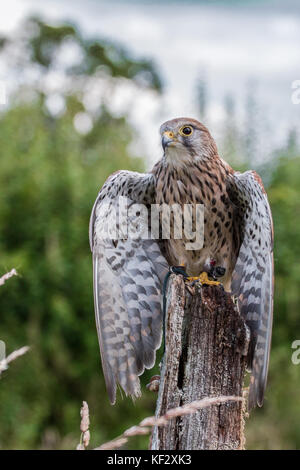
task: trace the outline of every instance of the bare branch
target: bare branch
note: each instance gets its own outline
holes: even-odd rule
[[[158,418],[152,416],[144,419],[139,424],[128,429],[119,437],[96,448],[93,450],[112,450],[117,449],[122,446],[127,442],[129,437],[148,434],[153,426],[165,426],[168,422],[168,421],[177,417],[195,413],[199,410],[214,405],[218,405],[230,401],[243,401],[244,397],[226,396],[222,396],[218,397],[213,397],[205,398],[201,400],[197,400],[181,407],[177,407],[169,410],[162,416]]]
[[[8,369],[8,364],[16,359],[21,356],[25,354],[30,348],[29,346],[25,346],[21,348],[17,350],[16,350],[9,355],[7,357],[0,361],[0,375],[4,370]]]
[[[18,274],[16,270],[17,269],[12,269],[11,271],[5,274],[1,277],[0,278],[0,286],[4,285],[6,281],[10,278],[14,276],[17,276]]]
[[[94,449],[95,450],[111,450],[118,449],[124,445],[128,440],[127,438],[119,438],[114,440],[101,445],[101,446]]]

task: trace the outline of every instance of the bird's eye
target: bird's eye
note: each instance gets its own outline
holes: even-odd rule
[[[182,136],[186,137],[191,135],[193,131],[193,128],[190,126],[184,126],[180,128],[179,132]]]

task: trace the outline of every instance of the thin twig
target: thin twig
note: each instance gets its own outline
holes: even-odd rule
[[[5,370],[8,368],[8,364],[16,359],[21,356],[25,354],[30,348],[29,346],[24,346],[17,350],[16,350],[10,354],[5,358],[0,361],[0,374]]]
[[[1,277],[0,278],[0,286],[4,285],[6,281],[10,278],[14,276],[17,276],[18,274],[16,270],[17,269],[12,269],[11,271],[5,274]]]
[[[209,406],[216,405],[230,401],[243,401],[244,397],[228,396],[219,396],[221,397],[206,398],[194,401],[186,405],[168,410],[164,415],[158,418],[152,416],[144,419],[139,424],[128,429],[119,437],[96,448],[93,450],[113,450],[122,446],[127,442],[129,437],[148,434],[153,426],[165,426],[168,422],[170,420],[177,417],[194,413],[201,409]]]

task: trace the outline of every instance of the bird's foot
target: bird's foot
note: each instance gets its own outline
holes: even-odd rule
[[[185,270],[185,265],[171,266],[171,272],[173,273],[182,275],[184,279],[188,286],[192,286],[196,283],[194,282],[198,282],[202,285],[217,285],[215,286],[223,285],[217,279],[225,275],[225,268],[219,266],[215,266],[213,263],[209,271],[210,272],[203,271],[199,276],[193,277],[188,276]]]
[[[214,285],[218,286],[221,285],[221,282],[214,280],[210,280],[207,272],[202,272],[199,276],[193,277],[187,277],[186,281],[187,280],[189,282],[198,282],[202,285]]]
[[[177,266],[172,266],[170,269],[170,270],[172,273],[181,275],[185,278],[183,279],[187,279],[188,276],[185,270],[185,266],[183,265],[179,265]]]
[[[208,276],[214,280],[216,281],[219,278],[224,276],[226,271],[226,270],[224,267],[215,265],[215,261],[211,261],[211,266],[209,271],[208,272]]]
[[[158,392],[160,384],[160,376],[158,375],[154,375],[150,380],[149,384],[146,385],[146,388],[150,391],[154,392]]]

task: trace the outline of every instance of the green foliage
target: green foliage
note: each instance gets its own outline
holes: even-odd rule
[[[162,83],[153,63],[149,60],[134,60],[126,50],[118,44],[107,41],[83,38],[79,31],[72,24],[65,24],[57,26],[48,25],[37,18],[32,18],[26,23],[25,28],[28,33],[27,46],[30,51],[32,61],[47,69],[54,63],[60,46],[69,43],[76,45],[81,53],[82,58],[76,66],[70,66],[65,68],[69,74],[80,75],[84,74],[91,75],[95,73],[99,70],[105,71],[108,75],[115,77],[122,77],[131,79],[141,85],[160,91],[162,87]]]
[[[29,46],[31,46],[32,54],[32,60],[37,63],[45,67],[49,67],[53,61],[58,47],[65,41],[71,38],[77,38],[78,36],[74,27],[70,25],[52,26],[44,23],[38,19],[32,18],[28,23],[27,27],[34,33],[29,36]]]
[[[300,447],[300,397],[299,393],[300,373],[300,366],[294,365],[291,360],[293,349],[291,349],[292,342],[296,339],[300,339],[299,322],[300,287],[300,231],[299,218],[300,214],[299,199],[300,177],[300,151],[296,157],[293,149],[287,149],[281,153],[274,167],[268,164],[268,173],[272,171],[268,194],[272,209],[274,225],[275,240],[274,249],[275,279],[274,322],[269,380],[264,407],[253,414],[247,426],[248,434],[248,445],[257,449],[294,449]]]
[[[99,350],[94,320],[91,263],[91,257],[88,238],[88,223],[93,202],[106,177],[120,168],[143,171],[143,160],[129,157],[127,148],[132,140],[132,131],[124,118],[116,119],[103,107],[93,117],[93,129],[86,135],[77,134],[73,124],[76,114],[85,110],[77,90],[73,93],[65,94],[66,110],[59,116],[51,116],[45,107],[46,95],[36,91],[33,99],[24,101],[18,93],[10,108],[0,117],[0,184],[3,189],[0,196],[0,272],[4,273],[11,267],[16,267],[21,277],[9,281],[0,291],[1,313],[1,339],[6,342],[8,353],[26,343],[33,347],[27,356],[16,362],[2,378],[0,390],[0,448],[74,448],[79,440],[79,412],[82,400],[87,400],[91,408],[92,431],[92,445],[96,445],[121,433],[125,427],[153,412],[153,398],[150,393],[135,405],[129,400],[120,400],[116,407],[111,407],[105,393],[105,387],[101,371]],[[68,26],[53,28],[39,22],[39,36],[35,36],[27,43],[32,45],[32,60],[49,67],[59,45],[69,35],[77,35],[77,31]],[[123,70],[113,69],[111,75],[121,75]],[[127,59],[123,54],[124,68]],[[143,61],[138,66],[143,70]]]
[[[34,103],[20,105],[6,113],[0,122],[1,155],[0,166],[1,193],[0,212],[0,234],[1,273],[14,265],[22,276],[1,288],[1,339],[5,341],[9,351],[23,344],[31,344],[32,350],[24,360],[14,364],[0,386],[0,413],[3,419],[0,428],[0,443],[5,448],[20,446],[24,448],[40,446],[48,430],[54,428],[61,438],[73,432],[75,441],[78,436],[78,414],[82,398],[92,404],[94,420],[101,408],[102,440],[112,428],[112,436],[119,428],[111,424],[122,416],[103,404],[104,385],[100,371],[99,354],[94,322],[90,251],[88,241],[88,226],[90,211],[98,190],[108,175],[120,168],[142,170],[142,162],[129,157],[126,148],[131,139],[131,132],[124,119],[113,119],[105,114],[96,122],[92,133],[83,138],[74,131],[72,106],[61,119],[52,119],[43,112],[41,100]],[[132,406],[126,402],[125,408]]]

